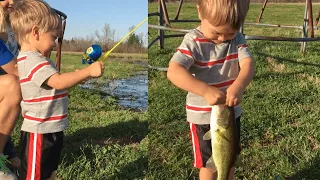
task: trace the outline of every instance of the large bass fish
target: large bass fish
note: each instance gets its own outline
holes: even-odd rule
[[[238,138],[234,108],[223,105],[213,105],[212,108],[210,123],[210,130],[204,135],[203,140],[211,140],[212,148],[212,156],[207,163],[207,167],[211,167],[216,169],[218,177],[217,180],[227,180],[229,175],[230,170],[234,165],[236,161],[239,150],[239,142]]]

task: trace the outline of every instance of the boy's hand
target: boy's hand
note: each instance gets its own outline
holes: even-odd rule
[[[226,105],[230,107],[235,106],[241,103],[242,100],[242,96],[244,92],[244,89],[235,85],[235,84],[231,85],[226,91]]]
[[[209,105],[213,105],[224,104],[226,99],[226,94],[225,96],[224,92],[219,89],[215,87],[209,86],[207,86],[207,88],[204,94],[204,96],[203,96],[208,103]]]
[[[104,71],[104,63],[99,61],[98,61],[94,63],[89,66],[88,67],[89,72],[91,77],[98,77],[102,76],[102,75]]]

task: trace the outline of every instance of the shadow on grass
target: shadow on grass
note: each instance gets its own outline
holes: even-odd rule
[[[311,63],[307,62],[298,62],[292,59],[285,58],[276,56],[272,56],[272,55],[259,52],[255,52],[255,54],[260,56],[273,58],[274,59],[278,62],[281,63],[286,62],[296,64],[311,66],[316,67],[320,67],[320,64]]]
[[[293,78],[298,74],[303,74],[307,72],[303,71],[299,71],[297,72],[284,73],[272,72],[268,72],[258,75],[257,75],[253,78],[257,79],[261,79],[276,78]]]
[[[319,179],[320,175],[319,167],[320,165],[320,158],[318,155],[313,161],[310,166],[306,168],[299,171],[293,175],[285,178],[287,180],[293,180],[310,179]]]
[[[120,168],[118,174],[107,178],[111,180],[120,179],[142,179],[146,176],[146,172],[148,169],[146,168],[148,163],[148,158],[146,157],[141,157],[136,160],[127,164],[126,166]],[[147,165],[143,167],[141,165]]]
[[[115,144],[122,146],[133,144],[138,144],[141,140],[145,138],[148,132],[148,122],[141,122],[135,119],[131,120],[132,121],[121,122],[109,125],[105,127],[94,127],[86,128],[78,130],[72,134],[65,136],[64,145],[64,154],[69,154],[72,152],[73,156],[81,155],[80,147],[88,144],[104,146]],[[72,164],[74,160],[71,158],[67,158],[67,165]]]

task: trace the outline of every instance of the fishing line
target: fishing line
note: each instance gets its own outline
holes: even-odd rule
[[[138,28],[146,21],[148,20],[148,17],[146,18],[141,22],[133,29],[124,37],[112,48],[104,54],[97,60],[99,61],[105,61],[111,52],[119,45],[129,36]]]

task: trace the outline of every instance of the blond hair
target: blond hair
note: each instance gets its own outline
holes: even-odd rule
[[[250,0],[197,0],[197,4],[201,18],[204,19],[208,20],[210,24],[214,26],[229,25],[234,29],[239,30],[242,24],[243,24],[248,11],[249,7]]]
[[[2,6],[0,4],[0,33],[5,33],[7,30],[7,26],[6,15]]]
[[[17,40],[20,44],[23,42],[27,41],[28,35],[31,33],[33,26],[38,26],[40,33],[45,33],[51,30],[61,28],[61,23],[60,19],[56,13],[45,1],[39,0],[24,0],[19,2],[14,5],[13,10],[9,15],[9,18],[12,29],[15,33]]]

